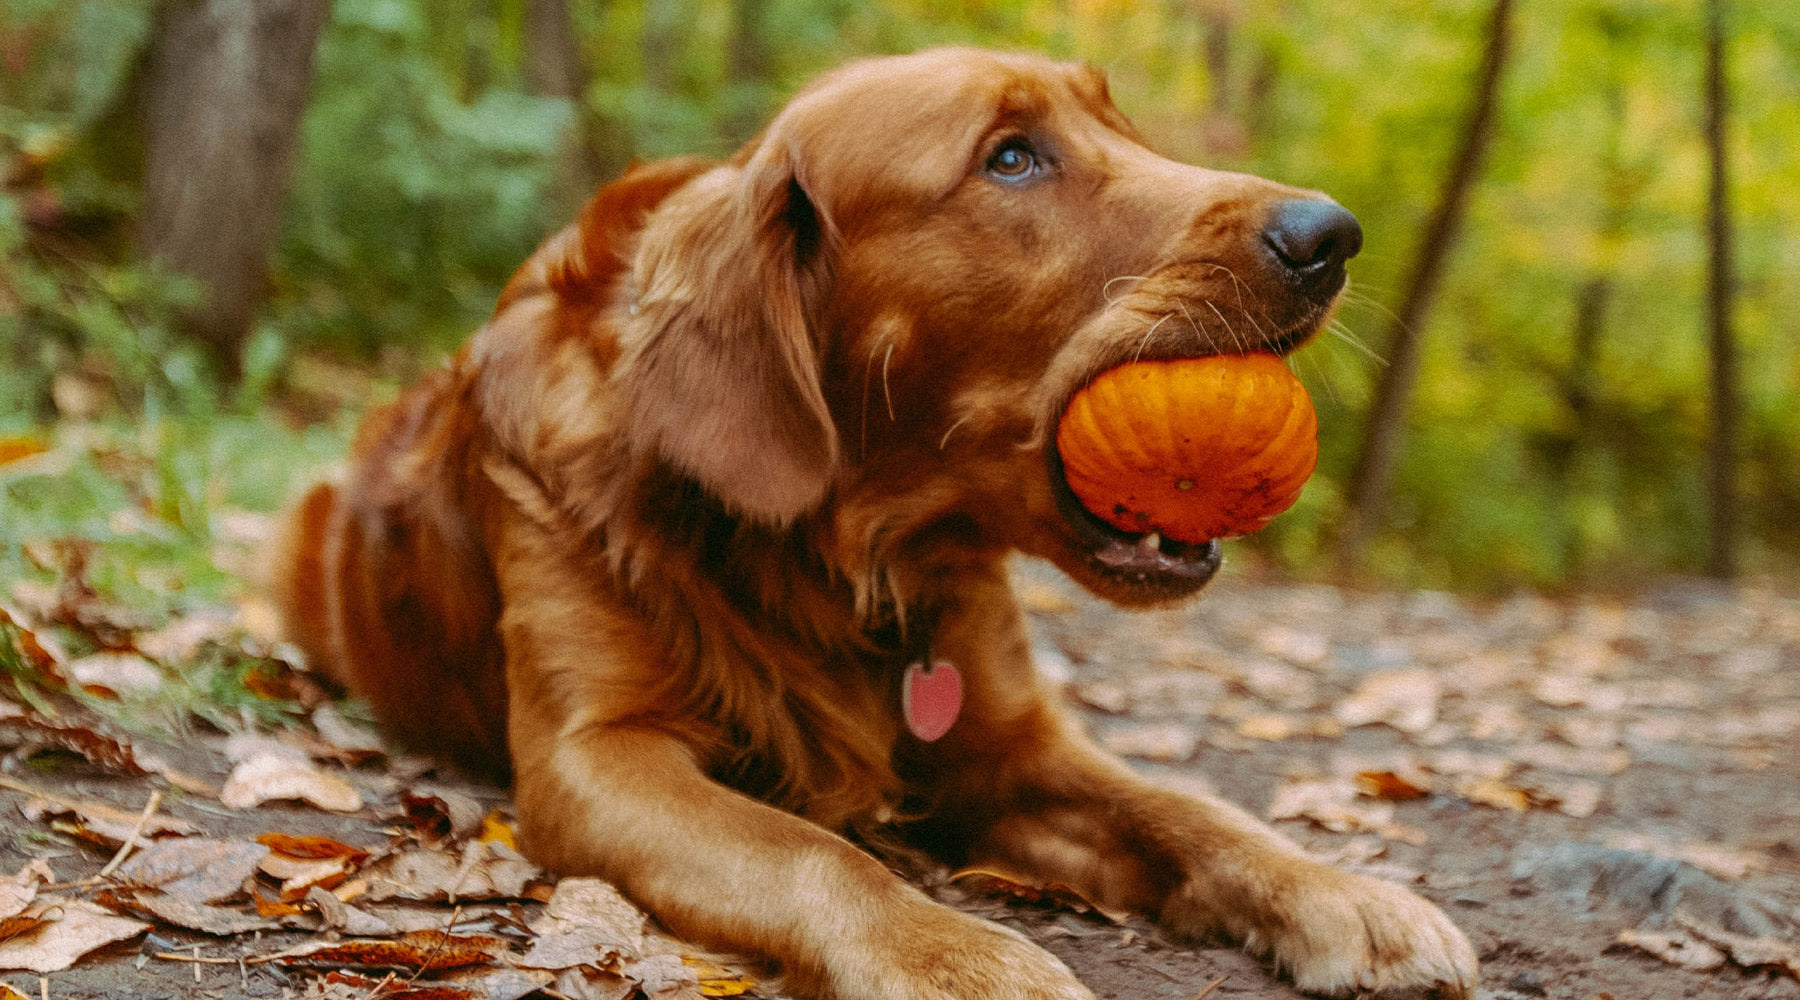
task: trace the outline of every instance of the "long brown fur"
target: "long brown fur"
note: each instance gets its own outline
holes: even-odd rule
[[[1475,955],[1442,913],[1399,887],[1324,867],[1230,804],[1160,790],[1093,748],[1034,671],[1003,561],[1015,550],[1050,559],[1095,592],[1123,604],[1166,603],[1197,591],[1209,569],[1130,578],[1095,558],[1095,529],[1067,510],[1045,442],[1064,401],[1098,371],[1131,359],[1293,347],[1326,320],[1339,287],[1302,291],[1273,264],[1260,234],[1273,204],[1319,195],[1166,161],[1145,150],[1092,69],[955,48],[849,65],[813,84],[729,163],[671,160],[631,169],[520,268],[490,321],[446,367],[366,423],[343,484],[319,486],[296,507],[280,552],[280,598],[295,638],[319,667],[368,698],[403,741],[513,779],[526,852],[561,873],[604,875],[680,934],[778,962],[795,993],[837,998],[1088,998],[1061,963],[1011,932],[932,903],[849,842],[848,831],[907,835],[951,864],[978,864],[1072,885],[1105,905],[1140,909],[1183,935],[1235,937],[1311,991],[1473,991]],[[967,688],[961,714],[943,740],[917,740],[902,723],[901,672],[926,655],[955,663]],[[1043,172],[1019,184],[994,174],[994,150],[1008,142],[1030,149]]]

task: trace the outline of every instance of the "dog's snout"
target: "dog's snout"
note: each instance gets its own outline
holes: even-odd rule
[[[1335,285],[1345,262],[1360,251],[1363,237],[1361,226],[1353,214],[1334,201],[1317,199],[1289,199],[1275,204],[1270,211],[1263,234],[1264,241],[1280,264],[1296,278],[1310,285]]]

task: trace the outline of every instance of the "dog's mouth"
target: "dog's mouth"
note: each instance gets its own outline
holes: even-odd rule
[[[1087,511],[1067,483],[1060,454],[1053,444],[1045,448],[1048,477],[1056,508],[1085,559],[1089,570],[1112,586],[1136,592],[1148,600],[1170,599],[1192,594],[1202,588],[1218,570],[1222,560],[1221,545],[1217,539],[1199,543],[1179,542],[1154,532],[1139,534],[1122,531]]]

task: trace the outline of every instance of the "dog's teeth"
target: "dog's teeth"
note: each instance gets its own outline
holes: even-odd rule
[[[1162,539],[1159,533],[1153,532],[1146,535],[1137,543],[1148,550],[1155,551],[1160,551]]]

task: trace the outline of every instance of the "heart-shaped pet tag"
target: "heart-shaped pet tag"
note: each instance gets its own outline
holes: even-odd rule
[[[902,687],[902,708],[907,727],[914,736],[925,742],[932,742],[944,736],[952,727],[960,714],[963,698],[963,687],[959,671],[950,661],[934,660],[928,669],[923,663],[914,663],[905,670]]]

